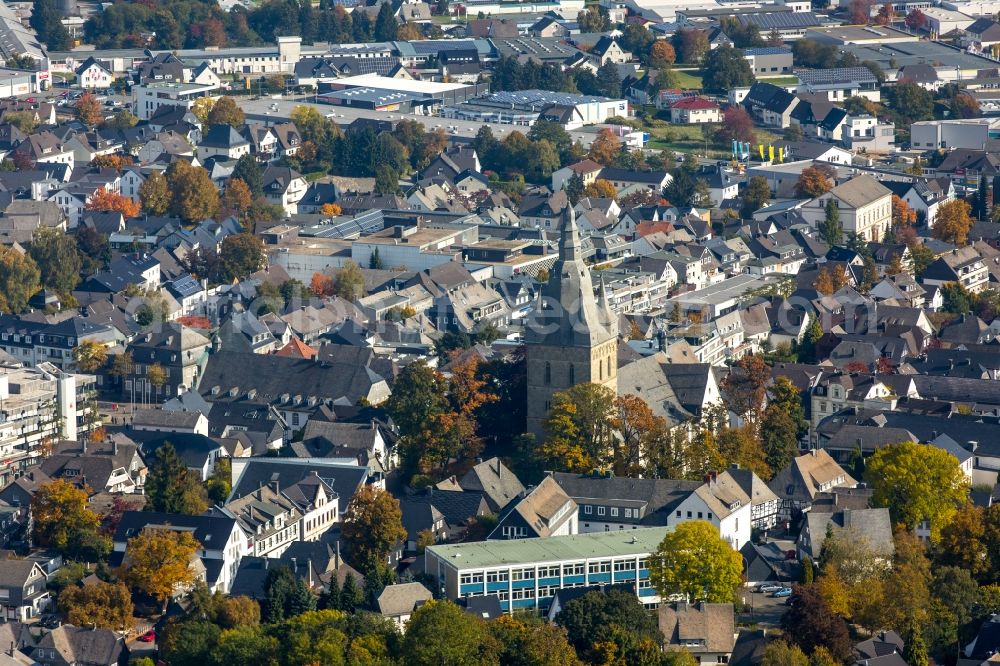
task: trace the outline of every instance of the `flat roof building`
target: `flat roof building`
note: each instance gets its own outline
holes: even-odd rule
[[[429,546],[425,552],[425,572],[436,579],[439,591],[450,600],[488,595],[498,595],[502,609],[509,614],[517,610],[546,611],[557,590],[590,585],[629,584],[642,603],[651,609],[657,606],[661,599],[649,581],[649,559],[671,528],[656,527],[623,531],[602,532],[543,538],[491,541]]]

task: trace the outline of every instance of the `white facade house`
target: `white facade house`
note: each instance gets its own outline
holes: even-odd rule
[[[93,58],[88,58],[76,71],[79,86],[85,89],[92,90],[105,90],[111,87],[115,77],[113,73],[105,66]]]
[[[703,485],[698,488],[675,508],[668,520],[668,525],[672,527],[682,523],[697,520],[708,522],[718,529],[721,537],[737,550],[749,541],[751,537],[752,520],[751,499],[727,472],[719,474],[711,474]]]

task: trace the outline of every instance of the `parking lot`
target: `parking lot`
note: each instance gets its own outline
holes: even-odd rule
[[[755,624],[769,626],[780,626],[781,619],[788,607],[786,603],[788,598],[775,598],[766,593],[753,592],[748,587],[741,595],[741,602],[751,605],[751,612],[739,614],[736,621],[742,624]]]

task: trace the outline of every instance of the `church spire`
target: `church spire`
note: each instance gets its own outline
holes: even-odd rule
[[[580,238],[579,229],[576,223],[575,216],[575,211],[568,200],[562,212],[560,227],[561,238],[560,239],[560,259],[564,261],[571,260],[578,261],[582,261],[582,243]]]
[[[610,301],[605,280],[603,275],[601,275],[599,292],[598,305],[599,315],[601,323],[608,331],[616,331],[616,318],[610,305]]]

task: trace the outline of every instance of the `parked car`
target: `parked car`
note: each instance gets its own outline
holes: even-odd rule
[[[136,639],[141,642],[155,642],[156,638],[156,630],[151,629],[146,632],[140,636]]]
[[[769,593],[777,591],[783,588],[783,586],[779,584],[769,583],[764,583],[756,587],[754,592],[763,593]]]
[[[771,596],[775,598],[779,598],[790,597],[792,594],[792,588],[788,587],[784,587],[772,592]]]

